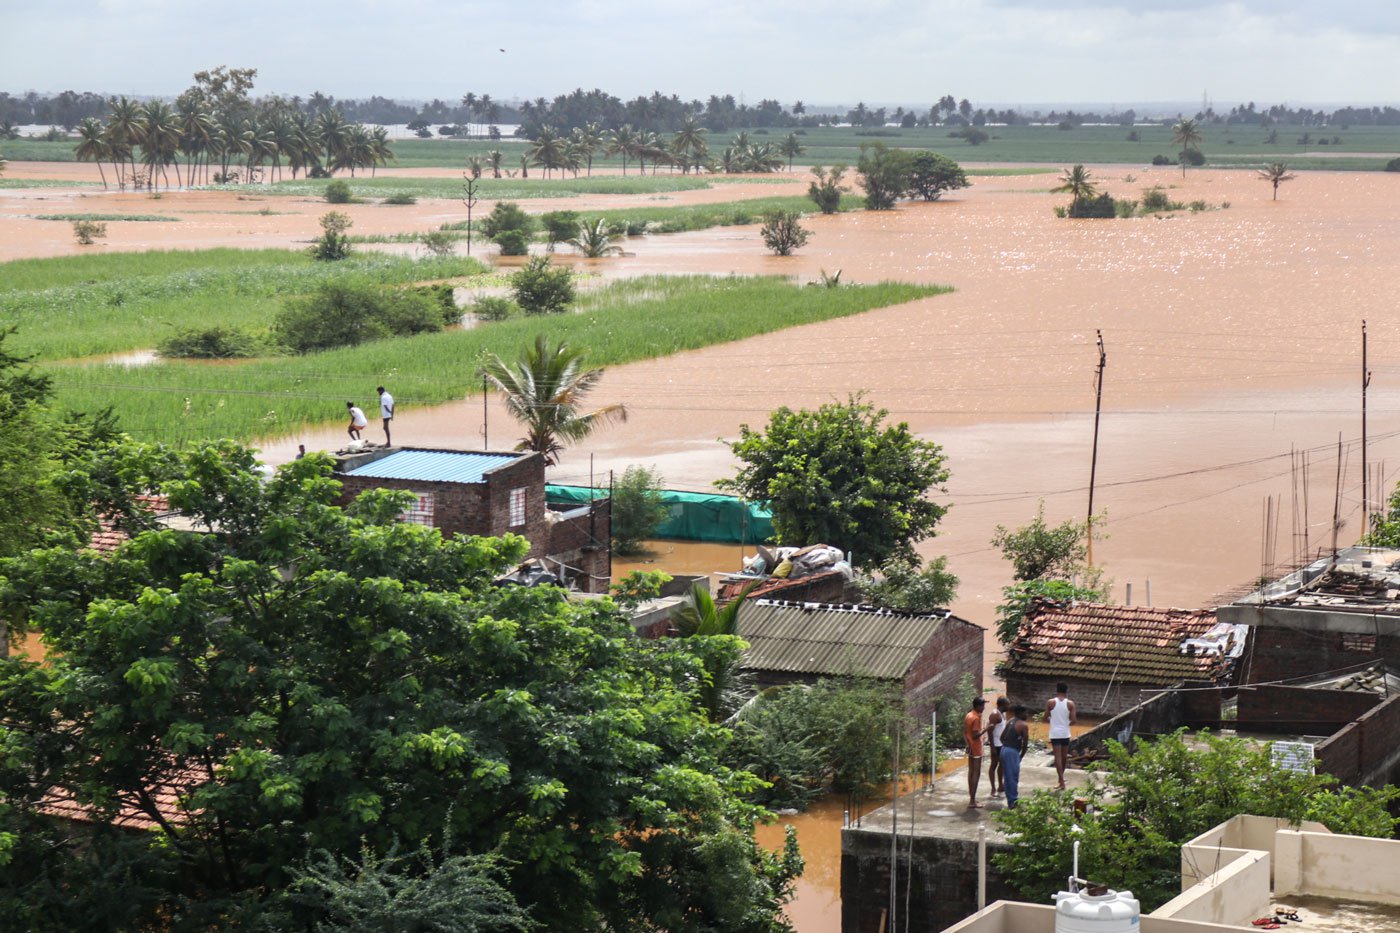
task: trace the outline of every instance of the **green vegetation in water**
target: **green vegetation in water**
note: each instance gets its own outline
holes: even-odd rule
[[[323,283],[339,281],[389,285],[473,275],[485,271],[479,263],[463,258],[416,260],[379,254],[360,255],[337,263],[317,263],[301,251],[273,250],[255,251],[215,250],[186,252],[107,254],[102,256],[18,261],[0,265],[0,325],[19,327],[7,346],[11,351],[45,360],[76,358],[148,347],[180,330],[217,325],[240,329],[266,329],[288,298],[310,292]]]
[[[699,230],[717,226],[749,225],[762,222],[764,215],[780,211],[816,212],[816,206],[805,196],[778,196],[719,203],[668,207],[649,207],[583,212],[585,219],[591,221],[602,219],[608,228],[625,232],[668,233]],[[847,195],[842,198],[840,211],[858,210],[863,202],[859,196]]]
[[[48,221],[62,221],[69,222],[76,221],[113,222],[129,221],[144,222],[177,222],[182,219],[175,216],[151,214],[137,214],[133,215],[96,213],[73,213],[69,214],[49,214],[33,215],[33,219]]]
[[[573,197],[588,194],[642,194],[704,189],[709,187],[712,178],[694,175],[610,176],[564,179],[496,179],[485,177],[479,179],[478,196],[484,200],[505,200],[553,197]],[[353,198],[385,198],[395,195],[408,195],[416,198],[461,199],[463,182],[460,177],[400,177],[383,176],[374,178],[334,179],[348,184]],[[324,179],[298,179],[255,188],[258,192],[273,195],[323,198],[327,187],[332,181]],[[221,190],[250,190],[246,185],[212,186]]]
[[[0,190],[7,189],[56,188],[88,187],[97,185],[97,182],[56,180],[52,179],[0,178]],[[5,150],[4,155],[6,159],[11,159],[10,155]]]
[[[213,437],[253,438],[286,434],[307,426],[341,418],[345,399],[371,398],[374,385],[391,383],[400,402],[411,405],[443,403],[480,389],[474,362],[492,353],[511,359],[539,333],[588,349],[588,364],[604,366],[657,357],[914,300],[948,291],[938,286],[890,283],[829,289],[801,287],[785,279],[692,277],[632,278],[580,296],[574,313],[542,317],[521,317],[464,330],[377,341],[355,347],[294,358],[284,357],[239,363],[235,373],[223,366],[168,361],[141,367],[66,364],[50,367],[61,403],[88,411],[112,404],[125,428],[141,439],[185,443]]]

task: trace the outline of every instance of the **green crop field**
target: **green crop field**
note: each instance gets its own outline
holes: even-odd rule
[[[268,325],[287,297],[308,292],[321,282],[344,279],[394,284],[472,275],[485,269],[470,259],[416,260],[369,252],[338,263],[313,262],[305,253],[285,250],[244,251],[223,249],[206,251],[136,253],[18,261],[0,265],[0,325],[19,328],[6,342],[6,350],[42,360],[59,360],[148,348],[178,329],[218,323],[222,326],[260,328]]]
[[[707,176],[664,174],[653,176],[602,176],[573,178],[479,179],[477,194],[481,200],[518,200],[548,197],[573,197],[585,194],[651,194],[710,188],[713,179]],[[342,178],[351,188],[352,196],[358,199],[384,198],[394,194],[408,194],[418,198],[461,199],[463,192],[463,179],[451,177],[414,177],[390,176]],[[268,195],[322,197],[330,179],[297,179],[261,186],[214,186],[225,190],[250,191]]]
[[[69,214],[46,214],[30,215],[35,219],[47,221],[54,221],[139,222],[177,222],[181,219],[175,216],[147,214],[117,214],[95,213],[71,213]]]
[[[339,420],[345,399],[368,399],[375,384],[391,384],[403,406],[441,403],[480,389],[475,369],[485,353],[514,357],[540,333],[589,349],[589,361],[603,366],[656,357],[812,322],[847,316],[940,293],[941,287],[894,283],[834,288],[804,287],[782,278],[646,277],[615,283],[581,295],[575,312],[559,316],[518,318],[468,329],[380,341],[314,355],[272,357],[246,362],[159,362],[141,367],[89,362],[47,364],[61,404],[84,411],[111,405],[125,428],[138,438],[179,444],[221,436],[246,440],[294,432],[304,426]],[[227,281],[203,291],[207,323],[256,325],[255,317],[230,306],[215,310]],[[50,330],[70,331],[83,325],[54,312],[48,318]],[[25,341],[27,327],[15,335],[12,349],[33,348],[34,338]],[[137,334],[151,343],[157,331],[149,325]],[[45,344],[75,343],[75,339],[44,338]]]

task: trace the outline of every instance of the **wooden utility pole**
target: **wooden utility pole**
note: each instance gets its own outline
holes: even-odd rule
[[[467,255],[471,256],[472,232],[472,212],[479,199],[477,192],[478,179],[469,171],[464,173],[465,182],[463,186],[464,194],[462,200],[467,209]]]
[[[1368,462],[1368,411],[1368,389],[1371,376],[1368,366],[1366,321],[1362,320],[1362,374],[1361,397],[1361,461],[1362,483],[1362,535],[1369,533],[1370,510]]]
[[[1093,544],[1094,498],[1103,382],[1104,371],[1106,366],[1106,353],[1101,330],[1096,330],[1099,357],[1096,369],[1096,402],[1091,460],[1091,472],[1088,499],[1088,508],[1086,525],[1087,541],[1087,564],[1093,567]]]
[[[482,450],[487,451],[490,449],[488,432],[489,422],[489,387],[487,378],[483,375],[483,424],[481,432],[482,436]]]

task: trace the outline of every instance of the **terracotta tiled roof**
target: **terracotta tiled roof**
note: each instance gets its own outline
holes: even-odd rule
[[[99,525],[98,530],[93,533],[89,541],[90,548],[104,554],[111,553],[130,537],[124,532],[116,528],[110,516],[103,516],[98,519]],[[161,495],[143,495],[134,497],[137,503],[157,514],[170,511],[168,499]]]
[[[188,815],[180,800],[180,796],[204,781],[196,772],[175,772],[153,785],[148,791],[155,808],[166,823],[177,826],[187,823]],[[80,822],[97,822],[93,808],[78,801],[69,789],[54,787],[38,803],[37,810],[48,815]],[[158,829],[161,825],[145,810],[138,806],[134,798],[129,797],[122,800],[111,825],[123,828],[142,830]]]
[[[826,581],[841,571],[830,570],[795,578],[782,578],[770,577],[753,589],[748,598],[766,597],[776,599],[791,598],[785,595],[785,591],[809,586],[818,581]],[[736,577],[720,583],[715,599],[722,604],[737,598],[744,588],[751,583],[753,578]]]
[[[1120,606],[1085,603],[1064,604],[1043,602],[1029,613],[1018,637],[1011,645],[1005,671],[1010,676],[1056,677],[1164,686],[1184,680],[1215,680],[1224,674],[1229,659],[1216,655],[1182,653],[1182,643],[1187,639],[1201,637],[1217,623],[1214,611]]]

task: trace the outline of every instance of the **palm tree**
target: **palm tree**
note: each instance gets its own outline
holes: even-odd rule
[[[325,160],[325,166],[328,172],[332,173],[339,168],[348,167],[347,151],[350,135],[350,126],[343,120],[339,110],[325,110],[315,120],[315,128]]]
[[[79,141],[75,148],[75,158],[81,162],[93,161],[98,164],[100,174],[105,190],[108,186],[102,166],[102,162],[108,155],[108,148],[102,124],[95,118],[87,117],[81,121],[77,128]]]
[[[158,187],[156,180],[157,170],[165,177],[165,167],[174,161],[181,140],[181,128],[171,107],[163,101],[158,100],[149,102],[140,108],[138,124],[142,150],[142,161],[148,172],[147,184],[150,189]],[[177,164],[177,183],[179,177]]]
[[[114,154],[119,153],[121,157],[129,161],[131,171],[134,176],[136,167],[134,156],[135,149],[140,143],[140,106],[123,95],[110,103],[110,113],[107,125],[108,140]],[[119,187],[124,187],[124,181],[119,174]]]
[[[504,158],[503,154],[498,150],[493,150],[487,154],[487,163],[490,167],[493,173],[493,178],[500,179],[502,176],[502,169]]]
[[[588,177],[591,177],[591,169],[594,156],[605,143],[605,134],[600,124],[593,122],[581,127],[575,127],[572,132],[572,142],[577,147],[578,155],[586,164]]]
[[[563,168],[565,143],[550,126],[542,126],[526,151],[526,155],[532,163],[545,169],[545,177],[548,178],[551,170]]]
[[[801,143],[800,137],[794,132],[786,137],[779,146],[779,150],[788,160],[788,168],[789,172],[792,170],[794,158],[805,153],[805,148]]]
[[[672,140],[672,148],[682,159],[683,170],[688,171],[692,163],[698,165],[707,149],[706,130],[698,122],[693,114],[688,113]]]
[[[736,635],[738,617],[742,605],[753,589],[763,581],[754,579],[734,599],[721,608],[716,605],[707,587],[697,582],[684,601],[671,610],[670,622],[682,638]],[[722,721],[731,711],[741,707],[748,692],[744,687],[742,671],[736,658],[706,652],[702,661],[706,676],[698,691],[700,703],[713,722]]]
[[[1188,150],[1199,150],[1199,146],[1203,139],[1198,123],[1193,119],[1183,119],[1172,127],[1172,143],[1181,147],[1181,154],[1180,158],[1182,169],[1183,179],[1185,176]]]
[[[393,153],[390,145],[387,130],[382,126],[377,126],[369,133],[370,155],[372,159],[371,166],[373,178],[378,165],[387,165],[387,162],[396,158]]]
[[[590,224],[588,221],[580,221],[577,235],[566,242],[587,259],[603,258],[622,253],[621,247],[613,243],[608,233],[605,221],[601,218]]]
[[[208,155],[216,129],[212,115],[203,100],[187,94],[180,97],[176,102],[177,118],[181,132],[180,149],[186,156],[187,174],[186,183],[192,185],[196,183],[196,176],[202,157]]]
[[[1064,170],[1061,179],[1061,185],[1051,189],[1051,193],[1070,193],[1074,203],[1094,197],[1099,193],[1096,186],[1091,180],[1091,173],[1081,164],[1077,164],[1071,169]]]
[[[607,142],[607,151],[608,155],[621,154],[623,164],[623,174],[626,175],[627,171],[628,160],[636,151],[638,143],[637,135],[628,123],[610,132]]]
[[[538,334],[532,347],[528,348],[515,363],[509,364],[495,355],[480,368],[479,375],[504,396],[508,412],[525,426],[526,435],[515,449],[542,453],[547,465],[556,464],[566,442],[578,442],[604,423],[626,419],[626,408],[618,403],[589,412],[581,412],[578,406],[603,376],[603,369],[586,369],[583,364],[584,351],[561,342],[552,347],[544,334]]]
[[[1273,192],[1273,200],[1277,201],[1277,194],[1279,186],[1284,181],[1291,180],[1297,176],[1288,171],[1283,163],[1275,162],[1262,169],[1258,169],[1258,174],[1261,179],[1268,181],[1272,184]]]

